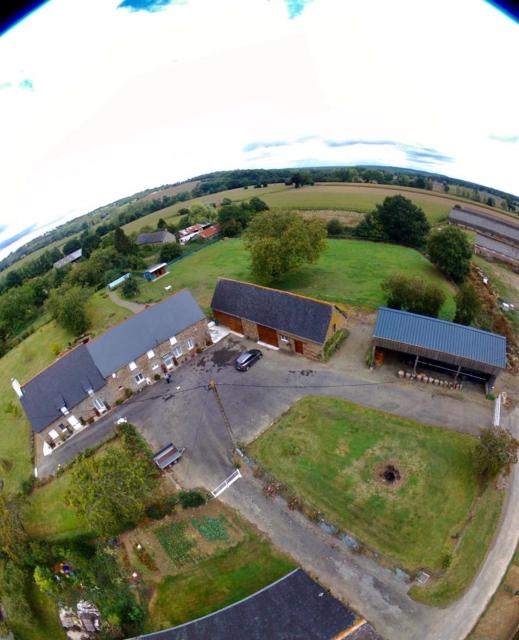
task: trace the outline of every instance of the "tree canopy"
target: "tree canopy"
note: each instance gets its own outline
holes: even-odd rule
[[[93,530],[102,535],[109,535],[118,531],[122,525],[130,522],[134,523],[143,517],[146,506],[151,500],[153,493],[156,488],[155,470],[146,455],[126,446],[116,449],[112,447],[102,454],[76,462],[72,470],[72,482],[66,497],[67,501]]]
[[[375,212],[375,216],[380,223],[389,241],[398,244],[414,247],[420,247],[424,245],[430,226],[422,209],[416,205],[409,199],[401,195],[385,197],[382,205],[377,205]]]
[[[90,294],[89,290],[76,286],[70,286],[65,284],[58,288],[51,291],[47,304],[47,307],[52,316],[61,326],[74,335],[79,335],[85,332],[90,325],[90,319],[87,314],[86,307],[86,303]]]
[[[432,262],[446,275],[459,284],[464,281],[470,270],[470,261],[472,256],[473,250],[465,233],[457,227],[453,226],[447,226],[440,230],[433,231],[430,236],[427,247],[429,256]]]
[[[278,212],[266,211],[254,217],[245,236],[245,244],[251,255],[253,273],[260,280],[264,282],[270,282],[297,268],[305,263],[312,263],[317,260],[325,246],[327,234],[325,224],[317,217],[306,220],[292,211]]]
[[[432,283],[428,283],[421,278],[417,277],[408,278],[407,276],[397,274],[386,279],[381,285],[383,290],[387,295],[386,303],[388,307],[428,316],[437,317],[442,306],[446,298],[444,292],[438,287]]]
[[[490,427],[482,430],[479,441],[474,452],[475,461],[477,470],[482,481],[487,482],[495,478],[502,473],[506,475],[510,473],[512,465],[517,463],[518,457],[519,441],[513,437],[511,433],[505,428],[500,428]]]
[[[475,288],[469,281],[460,286],[459,290],[455,297],[456,307],[456,312],[454,320],[457,323],[468,325],[473,323],[481,309],[481,302]]]

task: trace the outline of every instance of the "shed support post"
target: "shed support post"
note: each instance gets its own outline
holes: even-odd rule
[[[373,345],[372,347],[371,360],[371,367],[374,368],[375,368],[375,363],[376,349],[377,349],[376,345]]]
[[[459,365],[457,370],[456,373],[455,378],[455,382],[457,382],[459,374],[460,374],[461,369],[461,365]]]
[[[419,362],[419,356],[417,353],[415,360],[413,370],[413,374],[416,375],[416,372],[417,366]]]

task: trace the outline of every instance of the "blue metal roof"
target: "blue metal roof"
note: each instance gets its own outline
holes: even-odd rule
[[[398,310],[382,307],[378,310],[378,316],[373,335],[374,338],[380,338],[432,350],[478,362],[502,368],[506,368],[506,338],[500,335],[451,322]]]

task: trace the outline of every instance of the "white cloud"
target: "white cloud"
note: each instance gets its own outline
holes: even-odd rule
[[[285,0],[190,0],[152,13],[117,9],[118,2],[52,0],[0,39],[0,57],[3,62],[0,98],[1,135],[0,164],[4,186],[0,223],[8,227],[0,238],[36,223],[84,211],[138,190],[213,170],[251,166],[284,166],[308,159],[336,163],[374,162],[411,165],[404,147],[384,145],[327,146],[323,140],[393,141],[409,148],[426,147],[454,160],[425,167],[511,191],[517,191],[516,168],[519,163],[519,144],[498,141],[518,135],[516,108],[519,96],[513,65],[519,54],[518,26],[484,2],[440,0],[426,16],[423,5],[406,0],[347,3],[342,0],[312,0],[296,18],[289,20]],[[243,148],[258,141],[291,143],[250,153]]]

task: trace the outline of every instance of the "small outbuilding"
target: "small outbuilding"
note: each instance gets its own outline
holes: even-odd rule
[[[164,447],[153,456],[153,460],[156,465],[160,470],[164,470],[170,466],[179,462],[186,448],[179,449],[171,443]]]
[[[506,368],[506,337],[464,325],[404,311],[380,307],[372,339],[373,360],[376,361],[377,352],[394,353],[410,357],[415,374],[418,367],[445,373],[458,378],[485,384],[492,387],[499,372]]]
[[[59,260],[53,263],[53,267],[57,269],[63,268],[69,264],[78,260],[82,257],[82,249],[80,248],[75,251],[68,254]]]
[[[158,279],[160,277],[166,275],[167,271],[166,270],[168,264],[164,262],[149,267],[143,274],[144,278],[149,281],[153,281]]]
[[[160,231],[144,233],[139,234],[136,240],[136,245],[150,245],[154,246],[166,244],[171,243],[175,243],[176,239],[175,235],[166,230],[160,230]]]

